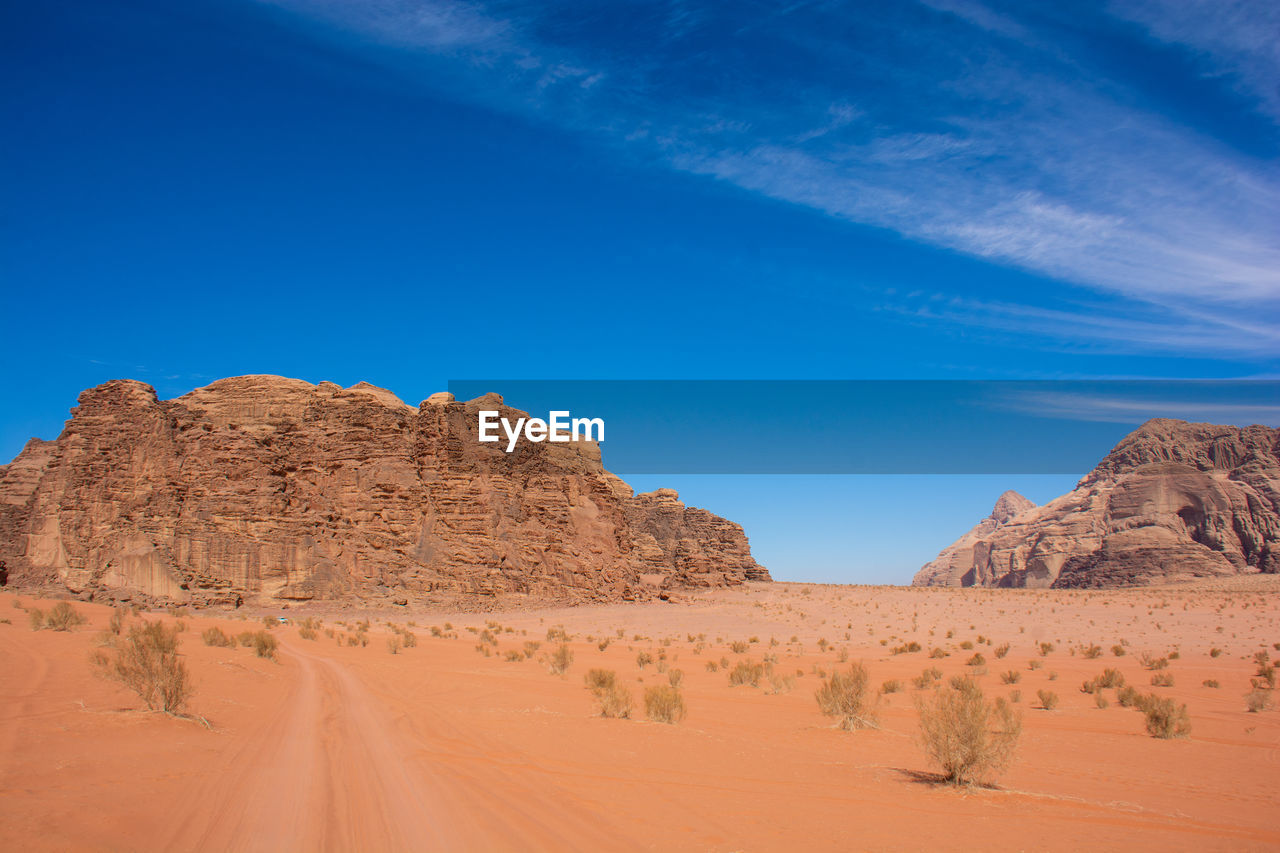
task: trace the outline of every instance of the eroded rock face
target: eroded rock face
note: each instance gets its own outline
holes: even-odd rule
[[[0,467],[0,558],[7,559],[13,584],[60,584],[85,595],[121,590],[200,603],[267,599],[450,597],[518,593],[569,601],[647,598],[671,587],[720,586],[770,578],[753,559],[741,527],[702,510],[685,507],[669,489],[640,496],[603,468],[596,444],[520,443],[512,454],[476,440],[478,409],[498,409],[510,420],[522,416],[494,394],[465,403],[437,393],[415,408],[367,382],[346,388],[264,375],[223,379],[174,400],[160,401],[149,385],[120,379],[86,391],[56,442],[31,442],[11,465]]]
[[[1022,587],[1105,587],[1149,584],[1204,576],[1280,571],[1280,430],[1259,426],[1240,428],[1156,418],[1126,437],[1072,492],[1041,507],[1022,509],[1002,523],[993,524],[995,513],[916,574],[913,585],[964,585]]]
[[[998,499],[990,515],[978,522],[971,530],[950,546],[943,550],[935,560],[926,565],[917,573],[913,584],[919,586],[963,586],[986,585],[977,567],[987,567],[985,538],[1023,512],[1035,508],[1036,504],[1014,491],[1006,491]]]

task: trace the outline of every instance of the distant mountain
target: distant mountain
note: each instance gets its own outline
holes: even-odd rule
[[[913,586],[1102,587],[1141,585],[1206,576],[1280,572],[1280,429],[1255,426],[1241,428],[1155,418],[1126,437],[1070,493],[1038,508],[1011,491],[1002,496],[995,512],[919,571]]]
[[[84,392],[57,441],[31,441],[15,461],[0,468],[0,559],[7,560],[11,585],[64,587],[84,597],[170,599],[203,603],[343,597],[373,603],[432,598],[456,601],[508,592],[570,602],[642,599],[661,595],[663,590],[769,580],[768,572],[754,561],[742,527],[703,510],[684,506],[670,489],[639,495],[603,467],[596,443],[521,443],[511,452],[477,440],[478,411],[494,409],[513,422],[522,415],[493,394],[465,403],[437,393],[416,408],[365,382],[348,388],[269,376],[247,376],[222,380],[173,400],[161,401],[148,384],[118,379]]]

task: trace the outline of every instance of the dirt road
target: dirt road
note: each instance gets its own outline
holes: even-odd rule
[[[438,804],[432,798],[435,780],[424,778],[409,761],[414,749],[398,738],[399,731],[383,711],[373,706],[361,684],[334,662],[296,649],[285,653],[300,670],[290,695],[270,720],[228,755],[225,765],[212,773],[207,783],[193,791],[167,849],[229,849],[249,851],[336,850],[366,846],[372,849],[440,849],[458,840],[445,837]]]

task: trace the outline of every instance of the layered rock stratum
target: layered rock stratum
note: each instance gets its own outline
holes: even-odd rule
[[[513,452],[477,440],[477,412],[493,408],[512,421],[524,415],[493,394],[462,403],[446,393],[433,395],[416,408],[365,382],[348,388],[271,376],[245,376],[218,381],[173,400],[160,401],[152,386],[120,379],[85,391],[56,441],[32,440],[12,463],[0,468],[0,558],[7,561],[12,585],[64,587],[82,597],[172,599],[197,604],[320,598],[403,603],[411,599],[455,601],[510,593],[566,602],[646,599],[672,589],[727,586],[767,579],[739,525],[683,503],[671,489],[639,495],[602,465],[599,446],[592,442],[518,444]]]
[[[918,572],[912,584],[919,586],[968,586],[1098,588],[1154,584],[1197,578],[1258,572],[1280,573],[1280,430],[1262,426],[1236,427],[1155,418],[1126,437],[1069,493],[1039,508],[1010,491],[1001,497],[995,512]]]

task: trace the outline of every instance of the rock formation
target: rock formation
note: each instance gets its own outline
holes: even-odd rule
[[[1005,505],[1016,512],[1001,522],[995,513],[921,569],[912,583],[919,586],[1106,587],[1149,584],[1207,576],[1280,571],[1280,430],[1257,426],[1240,428],[1156,418],[1127,436],[1068,494],[1040,507]]]
[[[668,589],[728,585],[770,578],[754,560],[741,527],[702,510],[684,506],[670,489],[640,495],[604,469],[595,443],[520,443],[512,453],[477,439],[477,410],[496,409],[512,421],[522,415],[493,394],[465,403],[437,393],[414,409],[385,390],[363,383],[348,388],[268,376],[224,379],[176,399],[161,402],[148,384],[118,379],[84,392],[57,441],[32,440],[14,462],[0,468],[0,559],[7,560],[13,585],[62,586],[86,598],[171,598],[198,604],[260,599],[465,600],[507,592],[566,602],[650,598]]]
[[[980,521],[966,534],[942,551],[935,560],[925,565],[916,575],[913,586],[974,586],[977,579],[975,565],[986,565],[986,538],[1019,514],[1036,506],[1033,502],[1014,491],[1006,491],[998,499],[990,515]]]

